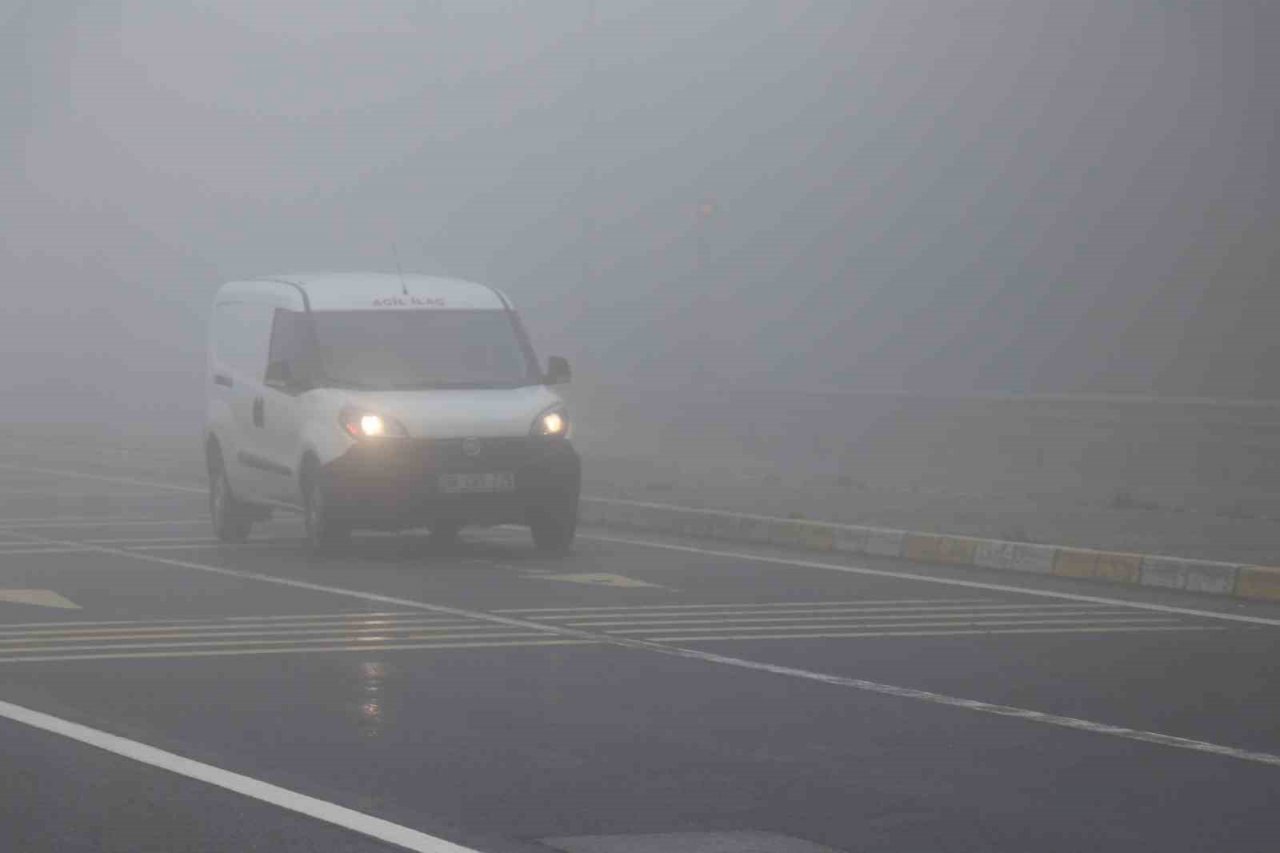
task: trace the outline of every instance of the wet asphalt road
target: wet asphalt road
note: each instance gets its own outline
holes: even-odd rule
[[[202,493],[186,467],[149,460],[25,449],[0,458],[0,699],[482,851],[546,851],[541,838],[760,830],[849,851],[1272,851],[1280,841],[1280,608],[1075,583],[587,530],[570,557],[539,557],[519,530],[474,531],[446,550],[415,536],[360,536],[344,552],[320,559],[302,553],[296,519],[263,524],[247,546],[219,546],[209,538]],[[0,716],[0,851],[393,850],[391,844]]]

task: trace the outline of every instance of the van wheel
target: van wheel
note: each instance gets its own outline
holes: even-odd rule
[[[307,546],[314,552],[323,552],[343,543],[349,538],[350,528],[335,520],[330,513],[319,473],[309,467],[304,475],[302,488]]]
[[[539,551],[550,554],[564,554],[570,549],[576,532],[577,516],[576,506],[557,510],[549,510],[539,509],[531,512],[529,523],[535,546]]]
[[[239,544],[247,541],[252,527],[252,518],[248,509],[233,495],[221,456],[215,449],[210,456],[209,463],[210,513],[215,536],[222,542]]]

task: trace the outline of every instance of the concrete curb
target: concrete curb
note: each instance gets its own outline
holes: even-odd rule
[[[1161,555],[1136,554],[800,520],[726,512],[628,500],[583,497],[579,513],[583,523],[620,528],[652,531],[712,539],[789,547],[812,551],[896,557],[927,564],[975,567],[1094,580],[1110,583],[1182,590],[1250,600],[1280,601],[1280,568],[1187,559]]]

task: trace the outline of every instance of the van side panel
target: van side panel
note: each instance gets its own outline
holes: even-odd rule
[[[215,304],[212,323],[209,388],[210,392],[209,418],[211,429],[221,445],[229,482],[237,498],[252,500],[262,497],[262,470],[248,463],[261,455],[261,427],[255,423],[255,406],[262,397],[273,308],[267,304],[249,301],[221,301]]]

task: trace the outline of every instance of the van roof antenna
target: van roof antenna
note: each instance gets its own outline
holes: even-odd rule
[[[398,253],[398,246],[393,242],[393,254],[395,261],[398,275],[402,289],[402,293],[405,297],[410,295],[405,280]]]

